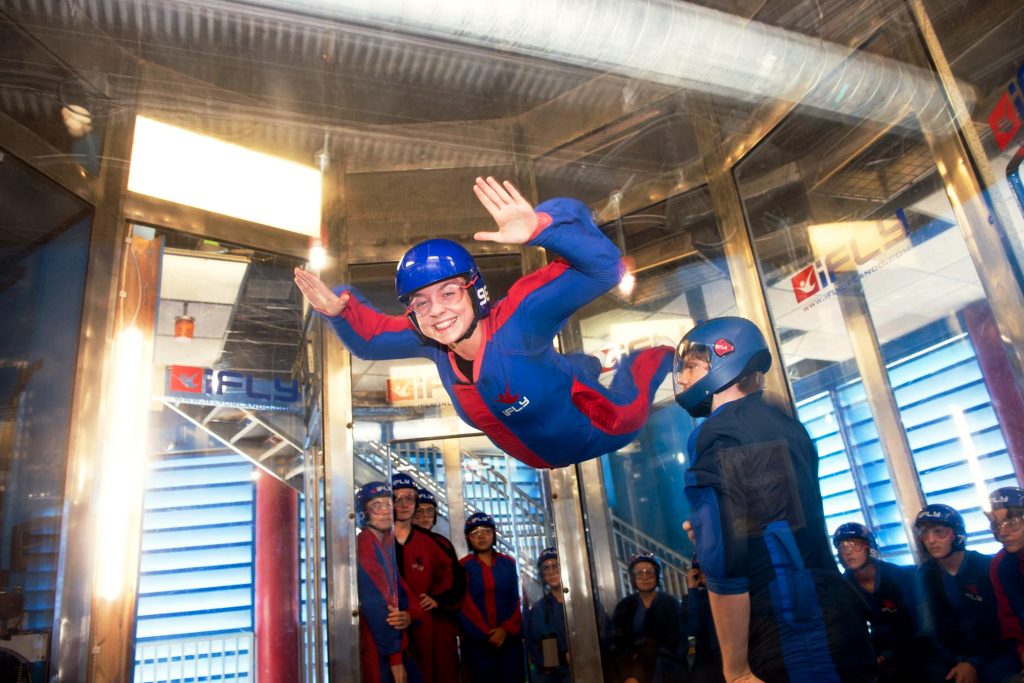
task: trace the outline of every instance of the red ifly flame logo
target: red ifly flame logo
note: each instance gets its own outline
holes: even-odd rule
[[[497,399],[500,403],[507,404],[513,404],[518,402],[519,398],[519,394],[511,394],[510,390],[508,385],[506,385],[505,393],[499,394]]]
[[[172,365],[170,372],[170,390],[173,392],[178,392],[199,393],[203,392],[203,384],[204,368],[188,366]]]
[[[815,264],[812,263],[800,271],[791,278],[792,287],[798,304],[819,292],[821,288],[816,269]]]
[[[734,352],[735,348],[729,341],[721,337],[720,339],[716,340],[713,347],[717,356],[722,357]]]
[[[1000,150],[1004,150],[1022,127],[1022,121],[1024,121],[1024,63],[1022,62],[1015,76],[1008,84],[1006,91],[997,102],[988,119],[994,138]]]

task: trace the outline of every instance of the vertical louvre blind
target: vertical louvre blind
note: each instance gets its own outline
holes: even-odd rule
[[[137,656],[141,648],[166,640],[209,637],[253,632],[254,552],[254,498],[253,465],[235,453],[223,452],[174,455],[151,463],[145,496],[136,629]],[[249,652],[218,652],[215,656],[249,659]],[[230,676],[233,680],[248,679],[247,672]],[[251,640],[237,639],[246,648]]]
[[[980,506],[984,495],[999,486],[1016,485],[1016,479],[1000,427],[970,339],[961,333],[887,365],[896,401],[927,502],[948,504],[961,512],[968,528],[968,546],[989,554],[997,549]],[[829,533],[846,520],[866,523],[876,531],[882,555],[894,561],[908,564],[912,559],[900,519],[882,448],[867,402],[862,382],[858,379],[797,400],[798,415],[818,447],[821,487]]]

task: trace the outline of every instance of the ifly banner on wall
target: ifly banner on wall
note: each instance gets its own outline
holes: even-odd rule
[[[216,406],[231,406],[253,410],[299,412],[301,407],[299,381],[286,376],[258,377],[250,373],[191,366],[171,365],[166,368],[165,397],[181,403]]]

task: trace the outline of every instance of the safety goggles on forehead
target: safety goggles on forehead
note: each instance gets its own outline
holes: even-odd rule
[[[420,317],[428,315],[435,301],[443,306],[454,305],[460,301],[464,291],[474,285],[478,276],[474,276],[470,281],[460,280],[452,281],[440,288],[432,297],[419,293],[413,295],[406,309],[406,314],[414,314]]]

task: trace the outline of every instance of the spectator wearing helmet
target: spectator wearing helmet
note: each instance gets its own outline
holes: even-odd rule
[[[839,574],[830,551],[818,481],[818,456],[804,427],[762,397],[763,377],[772,360],[765,338],[752,322],[739,317],[722,317],[699,324],[684,337],[677,348],[673,377],[677,402],[693,417],[708,417],[696,427],[688,440],[689,469],[686,474],[686,494],[690,503],[698,556],[705,575],[713,618],[721,649],[726,680],[761,680],[866,681],[875,679],[875,661],[866,626],[866,606]]]
[[[393,513],[392,492],[386,482],[371,482],[361,487],[357,495],[357,510],[362,529],[357,537],[357,581],[360,621],[360,658],[363,683],[407,683],[421,680],[416,666],[410,655],[407,630],[413,622],[413,616],[423,616],[417,605],[409,605],[406,588],[398,573],[393,554]]]
[[[995,596],[990,577],[991,557],[966,549],[966,530],[961,514],[951,507],[943,504],[929,504],[918,513],[914,526],[921,545],[929,557],[917,570],[919,623],[928,640],[927,656],[923,658],[923,669],[927,683],[941,683],[947,680],[963,683],[978,681],[982,683],[997,683],[1019,671],[1020,663],[1013,652],[1001,638]]]
[[[528,465],[541,468],[566,466],[614,451],[633,441],[644,423],[656,390],[671,368],[671,347],[653,347],[622,358],[609,388],[599,383],[600,361],[585,354],[560,355],[554,349],[552,341],[572,313],[615,286],[620,278],[620,252],[594,224],[588,207],[573,199],[553,199],[533,209],[511,184],[477,178],[473,191],[495,221],[498,231],[475,233],[476,240],[545,247],[563,257],[515,282],[507,297],[492,305],[483,278],[473,258],[461,245],[436,238],[413,246],[400,261],[396,277],[397,298],[408,309],[405,316],[385,316],[347,286],[332,292],[313,274],[296,268],[294,280],[316,311],[325,317],[352,353],[367,360],[425,357],[433,362],[460,418],[484,432],[499,448]]]
[[[442,603],[432,614],[433,620],[435,648],[435,681],[457,680],[459,668],[458,651],[458,636],[460,630],[458,620],[458,603],[451,605]],[[434,541],[441,545],[448,556],[454,560],[453,568],[454,576],[459,594],[465,595],[465,575],[460,565],[454,546],[447,537],[434,531],[437,518],[437,501],[435,496],[425,489],[419,489],[416,509],[411,522],[425,532],[429,532]]]
[[[537,674],[533,680],[538,683],[570,683],[572,679],[568,661],[568,643],[566,635],[564,603],[558,555],[555,547],[544,548],[538,558],[537,568],[545,590],[543,597],[530,608],[527,618],[525,632],[528,657]]]
[[[989,499],[991,510],[989,514],[992,532],[1003,547],[993,559],[990,568],[990,576],[995,594],[1002,637],[1014,645],[1019,660],[1024,666],[1024,556],[1024,489],[1016,487],[1003,487],[991,493]]]
[[[467,592],[459,613],[463,636],[462,643],[463,662],[469,678],[469,683],[522,683],[525,676],[521,633],[522,625],[518,571],[514,559],[494,549],[496,526],[492,516],[482,512],[475,512],[465,520],[464,531],[471,553],[461,559],[461,563],[467,577]]]
[[[902,683],[919,679],[919,664],[915,639],[913,584],[914,569],[881,561],[875,536],[864,524],[849,522],[839,526],[833,536],[833,543],[845,572],[844,576],[861,595],[870,608],[871,637],[878,667],[878,676],[881,683]]]
[[[432,531],[437,522],[437,501],[435,496],[424,488],[418,490],[416,509],[411,522],[416,526],[427,531]]]
[[[615,607],[612,618],[613,639],[612,648],[617,683],[669,683],[688,681],[687,659],[688,641],[686,635],[685,611],[678,598],[660,591],[661,566],[656,557],[650,552],[639,552],[630,557],[628,568],[631,585],[636,592],[622,599]]]
[[[394,533],[397,564],[411,597],[425,613],[410,633],[417,665],[425,683],[440,682],[457,678],[458,666],[457,647],[447,635],[447,630],[441,625],[439,634],[436,616],[447,610],[456,610],[465,593],[465,575],[454,552],[430,532],[414,527],[412,520],[418,498],[418,490],[412,477],[405,473],[396,473],[392,478],[392,489],[394,497]]]

